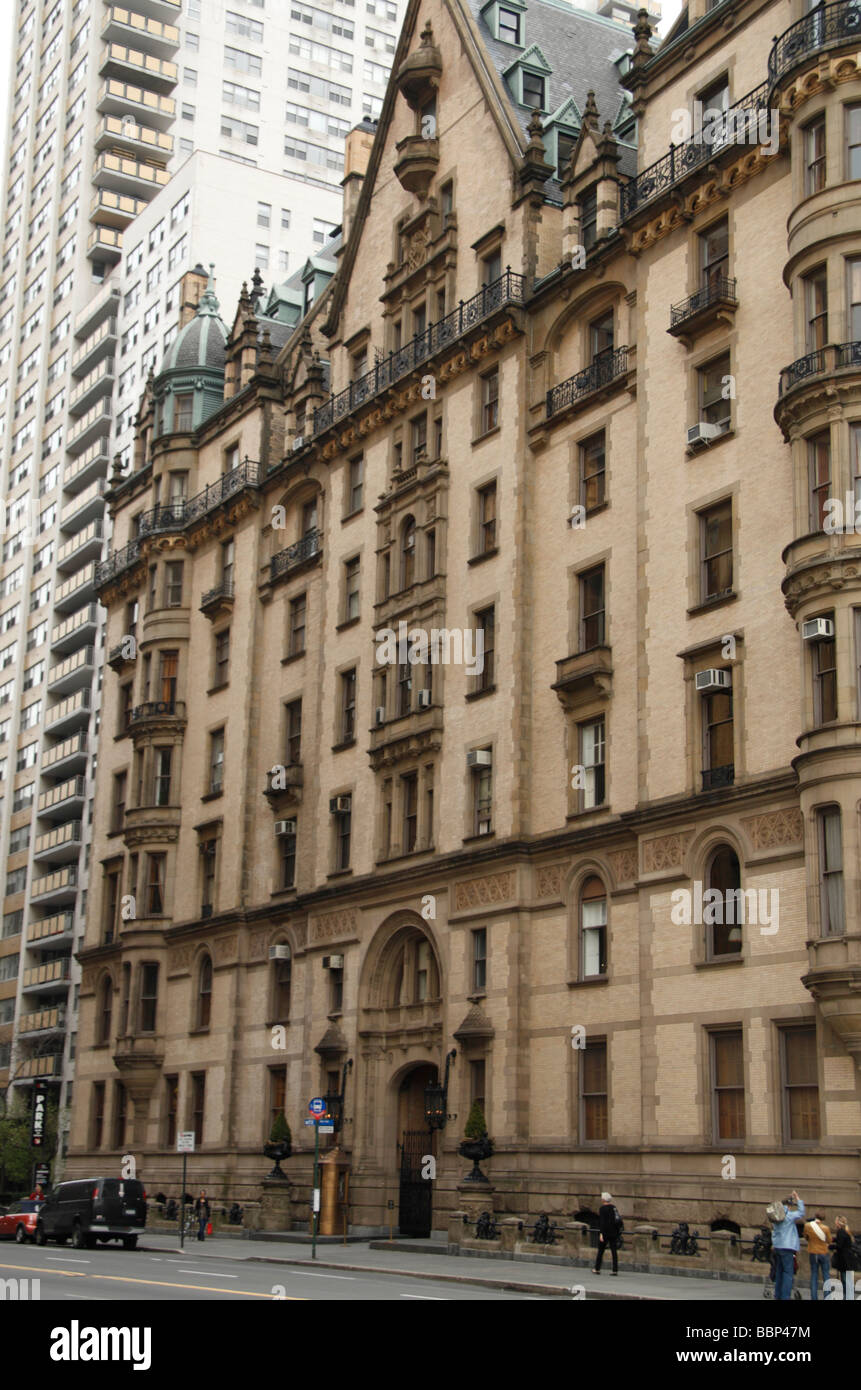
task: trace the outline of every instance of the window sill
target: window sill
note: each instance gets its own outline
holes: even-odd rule
[[[469,558],[467,562],[468,566],[475,566],[498,555],[499,551],[499,546],[494,546]]]
[[[343,525],[362,514],[364,507],[360,506],[359,508],[342,516],[341,520]]]
[[[270,895],[271,898],[281,900],[287,898],[290,894],[295,895],[297,891],[295,883],[288,888],[281,888],[274,890]]]
[[[610,505],[610,501],[606,500],[591,508],[585,508],[584,515],[586,519],[592,518],[609,509]],[[573,528],[573,519],[569,516],[569,526]]]
[[[491,429],[474,437],[471,442],[472,447],[479,445],[501,432],[501,425],[496,425]]]
[[[611,812],[611,806],[609,802],[604,802],[597,805],[568,813],[566,817],[566,821],[572,821],[585,819],[587,817],[602,814],[607,814]]]
[[[610,982],[609,974],[603,974],[590,977],[576,978],[569,979],[567,983],[570,988],[577,988],[597,986],[607,984]]]
[[[188,1029],[189,1036],[198,1036],[207,1034],[212,1030],[208,1024],[207,1026],[201,1026]]]
[[[464,844],[472,844],[491,840],[495,839],[495,831],[491,830],[482,834],[475,834],[465,837],[462,842]]]
[[[731,426],[726,430],[715,438],[708,444],[696,449],[688,446],[685,452],[687,458],[693,458],[701,455],[710,453],[713,448],[718,446],[726,440],[735,436],[735,428]]]
[[[326,876],[328,880],[338,879],[352,876],[353,872],[352,868],[340,869],[342,870],[333,871]]]
[[[224,794],[223,788],[211,791],[201,795],[200,801],[206,803],[221,798]]]
[[[359,624],[361,620],[359,615],[347,619],[340,623],[336,624],[335,631],[339,632],[343,631]]]
[[[228,680],[223,682],[219,683],[212,686],[206,691],[207,695],[211,695],[227,688],[229,684]]]
[[[469,702],[475,701],[488,696],[495,694],[498,687],[494,684],[486,688],[469,692],[465,696],[465,700]]]
[[[727,956],[718,957],[711,959],[699,959],[694,962],[695,969],[705,969],[728,966],[733,966],[738,967],[746,963],[743,953]]]
[[[356,737],[351,737],[331,746],[331,751],[334,753],[342,751],[355,746],[356,742]]]
[[[112,829],[106,833],[106,838],[109,839],[117,838],[123,834],[123,828],[115,828],[117,829]]]
[[[689,617],[703,614],[724,606],[729,603],[734,601],[738,598],[738,594],[734,589],[724,594],[715,598],[703,601],[696,605],[692,606],[687,609],[687,614]]]
[[[296,652],[282,658],[281,661],[281,665],[284,666],[294,663],[306,655],[305,648],[302,651]]]

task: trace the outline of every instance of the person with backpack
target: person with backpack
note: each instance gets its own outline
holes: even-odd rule
[[[776,1301],[791,1301],[797,1255],[800,1248],[799,1224],[804,1224],[805,1207],[797,1192],[793,1191],[783,1202],[774,1202],[767,1209],[767,1215],[773,1224],[772,1245],[776,1271],[774,1297]]]
[[[835,1238],[831,1248],[833,1252],[832,1259],[832,1267],[835,1273],[843,1282],[845,1291],[845,1300],[855,1301],[855,1283],[854,1272],[859,1263],[852,1235],[845,1218],[839,1215],[835,1220]]]
[[[605,1250],[609,1247],[612,1255],[612,1275],[618,1275],[618,1245],[624,1224],[609,1192],[602,1192],[601,1197],[601,1206],[599,1210],[599,1235],[597,1256],[593,1272],[600,1275],[602,1261]]]
[[[818,1301],[819,1276],[821,1271],[824,1292],[824,1285],[829,1276],[829,1264],[828,1249],[831,1242],[831,1233],[820,1212],[817,1211],[814,1218],[803,1226],[803,1233],[807,1240],[810,1269],[810,1293],[812,1301]]]

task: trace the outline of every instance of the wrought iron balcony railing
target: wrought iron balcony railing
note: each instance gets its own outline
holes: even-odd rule
[[[129,727],[150,719],[170,718],[185,719],[185,701],[166,700],[164,701],[146,701],[130,710],[128,718]]]
[[[200,609],[204,611],[212,606],[234,598],[234,583],[232,579],[224,579],[219,583],[204,593],[201,600]]]
[[[769,82],[764,82],[730,107],[717,125],[710,120],[704,122],[703,129],[679,146],[671,144],[667,154],[637,175],[621,189],[621,221],[630,217],[642,206],[671,188],[693,170],[710,161],[716,153],[737,144],[750,143],[750,137],[758,127],[760,113],[768,109]]]
[[[320,531],[314,530],[300,540],[272,557],[270,564],[270,579],[273,580],[306,560],[318,555],[322,549]]]
[[[373,369],[357,379],[314,412],[312,433],[316,436],[407,375],[419,365],[461,337],[473,327],[507,304],[523,304],[523,277],[507,268],[501,277],[485,287],[469,300],[461,301],[456,309],[412,338],[406,345],[376,363]]]
[[[821,376],[829,372],[850,368],[861,368],[861,340],[842,344],[833,344],[811,351],[781,370],[779,382],[779,394],[781,398],[798,385],[809,379]]]
[[[671,307],[671,329],[676,327],[698,315],[701,311],[717,303],[728,303],[737,304],[735,279],[721,275],[717,276],[686,299]]]
[[[702,791],[708,791],[726,787],[733,785],[734,779],[734,765],[731,764],[710,769],[702,770]]]
[[[133,539],[124,547],[113,553],[103,561],[96,564],[95,569],[95,584],[97,588],[109,582],[137,562],[141,555],[141,548],[139,539]]]
[[[830,4],[820,4],[788,28],[775,40],[768,59],[768,79],[771,86],[809,57],[820,52],[861,36],[861,11],[856,0],[838,0]]]
[[[548,418],[559,411],[597,390],[608,385],[627,371],[628,346],[622,346],[614,350],[608,350],[597,355],[588,367],[549,390],[546,397],[546,411]]]

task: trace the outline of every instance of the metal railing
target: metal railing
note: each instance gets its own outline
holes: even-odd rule
[[[829,5],[821,4],[790,26],[775,40],[768,59],[768,80],[772,85],[809,56],[831,47],[838,46],[845,41],[861,37],[861,10],[856,0],[837,0]]]
[[[707,791],[732,786],[734,782],[734,765],[731,764],[701,771],[702,782],[702,790]]]
[[[107,583],[136,563],[141,556],[141,548],[139,539],[133,539],[124,547],[110,555],[107,559],[95,565],[95,583],[98,588]]]
[[[670,144],[667,154],[638,174],[621,189],[621,221],[630,217],[643,205],[668,190],[693,170],[710,161],[716,153],[735,144],[747,143],[749,135],[757,128],[760,113],[768,109],[769,84],[765,81],[729,108],[719,123],[706,120],[703,130],[678,146]]]
[[[861,341],[833,344],[811,351],[781,370],[779,381],[779,396],[782,397],[796,386],[811,378],[820,376],[830,371],[856,367],[861,369]]]
[[[278,577],[304,561],[320,553],[322,549],[320,533],[316,529],[298,541],[272,557],[270,564],[270,579],[274,580]]]
[[[204,593],[201,600],[201,610],[221,599],[232,599],[234,596],[234,584],[232,579],[225,579]]]
[[[546,397],[546,412],[549,417],[580,399],[605,386],[627,372],[627,362],[628,346],[622,346],[614,350],[609,350],[598,355],[588,367],[549,390]]]
[[[736,280],[722,275],[714,277],[706,284],[678,304],[671,306],[671,329],[693,317],[704,309],[715,303],[728,301],[737,305],[736,290]]]
[[[168,701],[146,701],[130,710],[128,718],[129,726],[148,719],[167,717],[185,719],[185,705],[184,701],[170,700]]]
[[[467,301],[461,300],[457,308],[440,320],[418,333],[406,344],[375,364],[374,368],[360,377],[314,412],[312,433],[316,436],[411,372],[419,365],[461,337],[473,327],[507,304],[523,304],[524,277],[507,268],[501,276]]]

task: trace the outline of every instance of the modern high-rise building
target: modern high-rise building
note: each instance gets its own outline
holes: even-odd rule
[[[327,9],[237,1],[236,8],[174,0],[139,0],[130,8],[89,0],[17,0],[3,190],[0,286],[0,490],[5,508],[0,590],[0,851],[6,863],[0,935],[0,1088],[25,1087],[38,1077],[59,1085],[61,1109],[68,1110],[75,1043],[76,969],[73,950],[86,908],[92,785],[98,741],[102,615],[93,590],[93,568],[107,537],[104,500],[109,459],[129,436],[135,401],[180,321],[177,285],[197,262],[221,261],[226,288],[233,297],[258,266],[268,288],[301,266],[300,249],[327,242],[339,221],[345,132],[384,88],[399,15],[395,4],[367,4],[358,24]],[[295,49],[296,70],[288,73],[280,55]],[[331,83],[330,61],[345,80]]]

